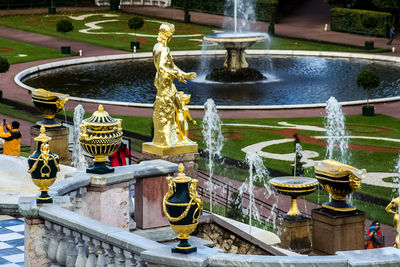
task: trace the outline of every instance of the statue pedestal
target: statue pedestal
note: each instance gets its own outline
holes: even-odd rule
[[[281,244],[280,245],[282,248],[289,249],[298,253],[307,254],[311,252],[311,219],[307,218],[301,220],[294,221],[284,219],[277,221],[277,226],[279,230],[279,236],[281,240]]]
[[[155,145],[152,143],[143,143],[142,149],[142,153],[144,160],[151,160],[160,159],[179,164],[181,162],[184,166],[186,175],[192,178],[197,178],[198,164],[199,155],[198,150],[198,144],[191,144],[179,146],[169,147],[162,147]]]
[[[361,211],[357,210],[353,212],[345,213],[334,213],[324,208],[312,209],[312,247],[313,251],[312,254],[317,255],[333,255],[338,251],[359,250],[364,248],[364,233],[365,213]]]
[[[71,162],[69,156],[68,138],[69,134],[69,129],[64,126],[59,126],[61,127],[46,128],[46,135],[52,139],[48,142],[50,147],[50,151],[58,155],[60,159],[60,164],[66,165],[70,165]],[[31,140],[31,154],[37,149],[36,145],[36,141],[33,139],[40,134],[40,126],[35,125],[30,128]]]

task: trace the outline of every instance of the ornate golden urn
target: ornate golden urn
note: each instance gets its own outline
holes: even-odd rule
[[[58,155],[51,153],[49,147],[48,141],[52,139],[45,134],[45,127],[41,125],[40,135],[34,139],[38,142],[37,146],[37,150],[30,156],[29,155],[28,164],[29,168],[28,171],[31,175],[33,183],[40,188],[41,194],[37,198],[37,203],[51,203],[53,202],[51,197],[48,193],[49,187],[55,182],[57,173],[60,170],[59,165],[59,159]]]
[[[347,195],[358,189],[361,189],[361,181],[366,175],[366,170],[364,169],[360,170],[348,165],[332,160],[324,160],[318,162],[315,166],[315,174],[322,188],[326,191],[331,194],[332,198],[331,202],[324,203],[321,207],[338,212],[347,212],[356,210],[356,208],[347,202]]]
[[[166,178],[168,182],[168,191],[163,200],[163,210],[167,217],[171,227],[178,235],[178,239],[180,239],[180,243],[172,249],[172,252],[187,254],[197,251],[197,248],[189,244],[188,240],[190,236],[189,235],[196,229],[200,215],[201,215],[203,207],[203,202],[201,197],[197,193],[196,187],[199,180],[188,177],[183,173],[184,169],[183,164],[179,164],[179,172],[178,176],[174,178],[170,177]]]
[[[122,140],[122,136],[121,119],[114,119],[105,111],[102,105],[99,105],[98,109],[90,118],[83,120],[80,126],[81,130],[80,139],[80,143],[82,147],[86,152],[94,157],[94,167],[88,169],[85,171],[89,173],[104,174],[114,172],[114,169],[106,166],[107,156],[111,154],[117,150],[121,144]]]
[[[56,121],[54,118],[57,113],[62,110],[70,95],[52,92],[42,89],[37,89],[28,92],[32,96],[32,101],[37,109],[43,114],[43,119],[35,124],[46,126],[44,127],[57,127],[61,126],[61,123]]]
[[[303,177],[283,176],[285,177],[277,177],[270,180],[269,182],[279,194],[287,195],[291,197],[291,205],[290,209],[287,214],[285,214],[283,218],[287,220],[294,221],[304,220],[306,218],[300,212],[298,208],[297,201],[297,197],[300,196],[309,194],[316,190],[318,185],[318,181],[313,178]]]

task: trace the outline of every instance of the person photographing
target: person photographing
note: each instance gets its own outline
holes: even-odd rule
[[[1,126],[0,137],[5,140],[3,147],[3,154],[5,155],[16,156],[20,156],[20,145],[22,136],[19,130],[20,123],[16,121],[12,121],[11,125],[7,124],[5,119],[4,118],[2,124],[1,122]]]

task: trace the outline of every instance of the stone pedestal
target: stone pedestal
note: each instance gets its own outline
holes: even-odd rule
[[[51,260],[47,256],[47,248],[46,239],[44,238],[47,234],[46,228],[43,220],[39,219],[25,219],[24,236],[24,266],[30,267],[41,266],[51,266]]]
[[[82,214],[95,220],[129,231],[129,180],[133,178],[132,173],[117,173],[119,172],[102,175],[95,175],[97,174],[90,175],[90,186],[87,187],[87,191],[82,198]]]
[[[159,176],[157,177],[137,178],[135,186],[135,217],[136,227],[141,229],[145,229],[166,226],[170,225],[163,211],[162,202],[164,197],[168,190],[168,183],[166,180],[166,176]]]
[[[353,212],[345,213],[334,213],[324,208],[312,209],[312,244],[313,254],[320,255],[333,255],[338,251],[356,250],[363,249],[364,237],[364,233],[365,213],[361,211],[357,210]]]
[[[283,219],[284,220],[279,220],[277,224],[279,231],[278,231],[281,242],[280,246],[285,249],[289,249],[298,253],[307,254],[311,252],[311,219],[305,218],[306,219],[296,221],[292,221]]]
[[[59,126],[61,127],[46,128],[46,135],[52,138],[49,142],[50,151],[58,155],[60,159],[60,163],[64,165],[70,165],[71,162],[69,158],[69,149],[68,145],[69,129],[64,126]],[[36,150],[36,141],[33,139],[40,134],[40,126],[36,125],[31,127],[30,131],[31,137],[31,154]]]
[[[168,155],[162,156],[146,152],[142,153],[144,160],[149,160],[160,159],[179,164],[181,162],[184,166],[184,173],[188,176],[192,178],[197,179],[198,164],[199,156],[199,152],[174,155]]]

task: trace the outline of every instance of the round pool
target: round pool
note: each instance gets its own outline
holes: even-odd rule
[[[393,62],[337,57],[298,56],[270,55],[247,55],[249,66],[259,69],[268,79],[260,82],[244,83],[221,83],[209,82],[204,79],[207,71],[223,65],[224,55],[207,56],[205,65],[200,56],[175,56],[174,60],[177,66],[186,71],[196,71],[199,77],[185,84],[175,81],[178,90],[182,90],[192,95],[190,105],[203,105],[208,98],[213,98],[217,105],[279,105],[324,103],[333,95],[339,102],[348,101],[363,100],[367,98],[367,91],[356,86],[357,74],[366,66],[374,68],[380,74],[381,82],[378,88],[370,91],[369,99],[400,96],[400,65]],[[35,88],[42,88],[52,91],[69,94],[74,97],[140,103],[153,103],[156,93],[154,82],[155,70],[152,58],[141,58],[88,63],[48,69],[34,73],[23,78],[23,83]]]

